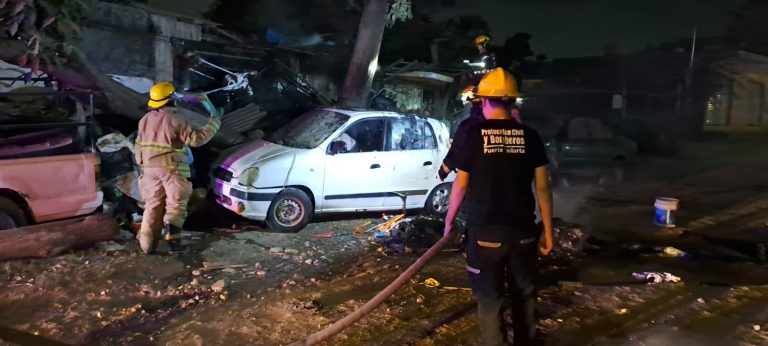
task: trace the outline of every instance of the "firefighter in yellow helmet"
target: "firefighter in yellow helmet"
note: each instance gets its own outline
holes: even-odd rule
[[[491,37],[487,35],[480,35],[475,38],[474,42],[480,56],[478,61],[482,63],[482,69],[488,71],[493,70],[496,66],[496,59],[495,54],[489,51],[488,47],[492,41]]]
[[[512,310],[515,345],[529,345],[535,342],[536,323],[534,312],[536,297],[534,279],[537,269],[537,249],[543,256],[552,252],[552,195],[548,185],[547,156],[542,139],[535,130],[511,119],[510,106],[519,95],[514,77],[502,68],[497,68],[485,75],[477,87],[477,96],[480,100],[485,120],[470,129],[456,164],[458,171],[451,193],[444,234],[449,237],[453,232],[453,226],[457,213],[466,197],[468,215],[466,219],[468,227],[466,247],[466,264],[470,285],[478,305],[478,315],[483,345],[507,345],[502,306],[505,296],[509,296]],[[536,225],[536,200],[541,211],[543,231]]]
[[[169,253],[180,253],[187,249],[181,243],[181,230],[187,216],[187,204],[192,193],[192,185],[188,178],[192,175],[188,160],[188,155],[185,145],[196,147],[202,146],[212,139],[222,125],[217,117],[211,117],[206,125],[198,129],[193,129],[188,122],[176,115],[175,108],[171,107],[175,95],[175,87],[169,82],[161,82],[154,85],[150,91],[149,110],[139,123],[138,134],[136,139],[135,158],[142,171],[139,181],[139,189],[145,201],[145,207],[142,224],[138,236],[141,248],[144,253],[150,253],[156,249],[160,235],[164,234],[169,246]]]

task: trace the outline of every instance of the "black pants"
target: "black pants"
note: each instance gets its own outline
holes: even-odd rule
[[[468,243],[466,249],[469,280],[478,306],[479,325],[482,337],[482,345],[491,346],[507,344],[507,334],[503,319],[503,303],[505,296],[509,296],[512,308],[514,339],[514,345],[527,345],[532,344],[536,329],[536,321],[534,315],[534,306],[536,299],[534,279],[536,273],[537,259],[538,232],[534,224],[522,227],[494,226],[472,227],[468,233]]]

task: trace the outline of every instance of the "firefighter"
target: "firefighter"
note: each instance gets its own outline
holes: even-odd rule
[[[469,228],[466,255],[468,276],[478,307],[478,315],[483,345],[502,345],[506,343],[506,329],[504,325],[502,304],[506,295],[511,299],[515,345],[528,345],[534,342],[535,331],[534,306],[536,299],[534,281],[538,259],[537,252],[547,256],[552,250],[552,195],[548,185],[547,160],[543,141],[535,130],[510,118],[510,106],[518,95],[517,87],[513,76],[503,69],[497,68],[486,75],[479,83],[477,93],[486,120],[478,123],[469,130],[464,148],[456,161],[458,172],[451,194],[444,235],[451,235],[457,213],[466,195],[468,206],[467,224]],[[535,209],[536,199],[541,210],[543,233],[536,225]]]
[[[175,108],[169,106],[175,95],[175,87],[169,82],[159,82],[152,87],[148,103],[149,111],[140,121],[136,141],[135,160],[142,170],[142,174],[139,179],[139,189],[145,201],[145,207],[142,224],[138,236],[142,251],[149,254],[156,249],[160,235],[164,234],[169,246],[170,253],[179,253],[188,249],[181,242],[181,229],[187,216],[187,204],[192,193],[192,184],[188,179],[192,175],[185,146],[200,147],[212,139],[221,126],[219,119],[213,116],[203,128],[195,130],[187,122],[176,115]]]
[[[478,35],[474,41],[475,45],[478,50],[480,57],[480,61],[482,64],[483,70],[489,71],[496,68],[496,58],[494,54],[489,51],[488,47],[492,41],[491,37],[487,35]]]
[[[468,130],[475,124],[484,120],[480,100],[475,96],[476,90],[476,86],[471,86],[464,89],[461,94],[462,103],[467,107],[467,114],[458,120],[458,125],[456,128],[450,148],[443,161],[440,169],[438,173],[440,180],[444,181],[451,172],[455,170],[455,166],[454,161],[457,154],[461,149]]]
[[[463,142],[469,129],[474,125],[484,120],[480,99],[476,97],[476,87],[471,86],[464,89],[461,94],[461,100],[467,107],[467,115],[463,116],[457,121],[459,124],[456,128],[450,148],[444,159],[438,174],[441,181],[444,181],[451,172],[455,170],[454,160],[458,152],[462,148]],[[522,125],[522,122],[519,111],[513,104],[510,108],[510,117]],[[520,96],[518,92],[517,96]]]

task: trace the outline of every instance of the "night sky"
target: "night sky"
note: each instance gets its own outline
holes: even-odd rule
[[[529,32],[534,36],[531,42],[534,51],[554,57],[597,55],[602,54],[604,47],[611,43],[619,43],[627,52],[644,48],[647,44],[690,37],[693,25],[699,25],[699,36],[723,35],[731,18],[731,13],[739,8],[747,0],[539,0],[458,0],[456,7],[434,14],[438,20],[462,14],[482,16],[487,19],[498,42],[503,42],[504,38],[520,31]],[[149,0],[153,6],[193,15],[200,15],[212,0]],[[272,5],[267,5],[262,13],[266,14],[262,20],[264,24],[286,25],[277,14],[281,11],[268,11]],[[282,0],[260,0],[265,3],[274,2],[277,9]]]

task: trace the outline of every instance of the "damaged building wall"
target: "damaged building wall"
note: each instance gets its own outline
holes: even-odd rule
[[[720,67],[719,90],[707,100],[706,109],[706,119],[704,128],[710,130],[721,130],[734,132],[767,130],[768,124],[768,57],[742,52],[738,52],[731,58],[721,62]]]
[[[707,122],[705,128],[737,131],[742,130],[755,130],[768,128],[768,105],[766,105],[766,85],[768,85],[768,74],[743,73],[731,76],[724,80],[722,90],[710,99],[707,105]]]
[[[116,75],[154,79],[155,72],[154,65],[154,50],[146,48],[153,45],[155,35],[152,31],[152,23],[147,13],[137,8],[96,1],[89,1],[89,9],[85,22],[79,47],[89,60],[93,64],[101,71]]]
[[[134,78],[144,78],[154,81],[166,80],[173,81],[174,69],[173,38],[195,41],[202,40],[202,25],[181,20],[180,18],[156,13],[144,8],[97,1],[88,1],[89,7],[84,27],[80,48],[94,65],[100,70],[111,75]]]

